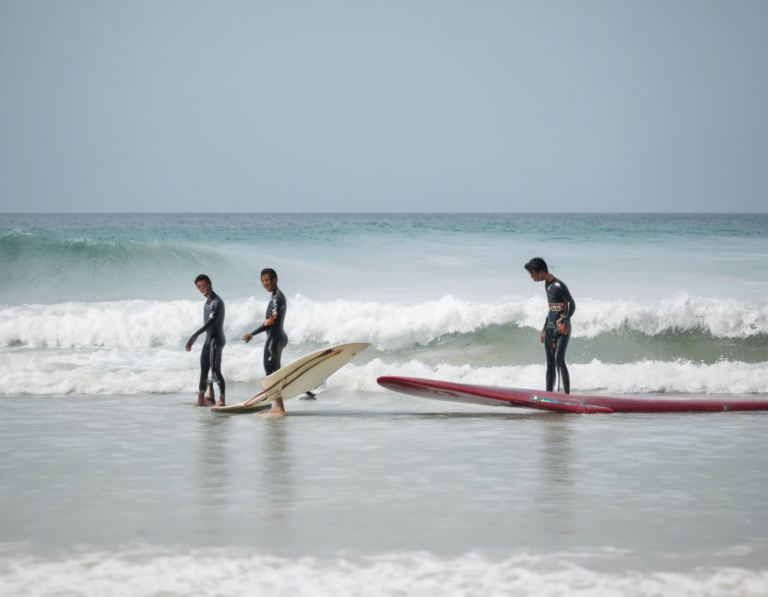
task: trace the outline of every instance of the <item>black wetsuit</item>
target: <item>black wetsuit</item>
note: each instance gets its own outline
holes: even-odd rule
[[[277,317],[271,326],[262,325],[251,333],[253,336],[265,331],[267,332],[267,337],[264,349],[264,369],[267,376],[281,368],[281,358],[282,352],[288,342],[288,338],[284,330],[284,323],[287,310],[287,302],[283,293],[276,287],[267,306],[266,313],[266,319],[270,319],[273,313],[277,312]]]
[[[217,382],[220,390],[220,399],[225,398],[225,381],[221,373],[222,352],[226,342],[223,328],[225,315],[225,306],[223,300],[216,294],[212,292],[211,296],[207,299],[204,309],[204,325],[192,337],[189,341],[194,342],[201,333],[206,332],[206,337],[200,357],[201,371],[199,386],[199,393],[205,393],[208,383],[208,372],[211,371],[213,380]]]
[[[566,394],[570,394],[570,385],[569,374],[565,362],[565,356],[571,332],[570,317],[575,313],[576,305],[566,285],[555,277],[551,282],[546,282],[545,288],[549,305],[549,312],[544,326],[545,340],[544,344],[547,362],[546,383],[546,391],[553,391],[557,371],[563,384],[563,389]],[[558,327],[565,322],[567,334],[559,334]]]

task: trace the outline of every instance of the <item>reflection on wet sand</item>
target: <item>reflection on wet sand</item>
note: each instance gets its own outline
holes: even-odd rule
[[[198,447],[200,455],[198,459],[199,488],[196,502],[199,509],[199,515],[195,523],[200,533],[209,538],[219,538],[224,531],[219,518],[212,513],[226,508],[228,501],[227,494],[230,483],[228,444],[229,431],[225,417],[209,416],[204,416],[200,422],[200,436]]]
[[[261,505],[262,515],[262,531],[273,541],[286,545],[295,544],[291,513],[294,507],[295,492],[294,487],[294,460],[291,439],[292,431],[289,418],[258,422],[264,426],[262,438],[262,447],[260,456],[263,460],[261,469],[262,477],[260,492],[265,498]]]
[[[542,523],[548,531],[567,534],[574,531],[573,513],[571,506],[573,498],[572,491],[574,480],[572,476],[571,466],[575,458],[571,444],[573,418],[569,416],[545,416],[539,419],[539,427],[541,431],[539,478],[537,489],[536,509],[543,519]]]

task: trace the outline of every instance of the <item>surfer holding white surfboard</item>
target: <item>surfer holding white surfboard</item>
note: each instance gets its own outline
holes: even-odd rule
[[[534,281],[539,282],[544,281],[549,305],[549,311],[541,335],[541,341],[544,345],[547,363],[546,382],[546,391],[553,392],[556,373],[560,376],[565,394],[570,394],[570,385],[569,374],[565,361],[565,357],[571,330],[570,317],[575,313],[576,305],[566,285],[561,281],[548,272],[548,266],[542,258],[537,257],[532,259],[524,266]]]
[[[287,310],[287,301],[284,295],[277,285],[278,279],[276,271],[270,268],[265,268],[261,273],[261,282],[264,289],[271,294],[270,300],[267,306],[265,321],[254,331],[243,336],[243,341],[248,343],[257,335],[266,331],[267,337],[264,348],[264,355],[263,360],[265,375],[268,376],[280,369],[282,352],[289,341],[284,329],[284,323]],[[271,410],[263,414],[267,416],[276,417],[285,415],[284,405],[282,398],[275,398]]]

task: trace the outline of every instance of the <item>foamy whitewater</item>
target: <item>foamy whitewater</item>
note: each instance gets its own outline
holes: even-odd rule
[[[573,393],[768,396],[768,216],[762,215],[368,215],[4,215],[0,217],[0,390],[6,414],[0,420],[0,507],[0,595],[400,595],[768,595],[768,520],[764,511],[768,446],[764,414],[564,417],[422,401],[389,393],[375,383],[380,375],[404,375],[478,384],[541,388],[546,370],[539,334],[547,312],[543,285],[532,283],[522,264],[540,255],[569,287],[577,303],[568,355]],[[250,417],[218,417],[186,407],[196,392],[201,339],[189,354],[182,346],[202,324],[203,299],[192,284],[196,274],[207,273],[226,305],[224,368],[231,403],[254,393],[262,376],[262,336],[247,346],[239,339],[262,321],[268,296],[258,282],[262,267],[275,268],[288,301],[286,362],[313,350],[350,341],[373,345],[321,387],[318,402],[290,401],[286,420],[266,424]]]

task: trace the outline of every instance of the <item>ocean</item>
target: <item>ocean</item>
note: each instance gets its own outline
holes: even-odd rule
[[[568,416],[426,401],[387,392],[375,383],[379,375],[407,375],[489,385],[544,388],[544,353],[538,338],[546,313],[544,287],[532,281],[522,266],[535,255],[547,259],[552,273],[567,284],[577,304],[568,356],[572,393],[768,396],[768,214],[1,214],[0,224],[0,398],[5,409],[0,426],[0,595],[568,595],[768,595],[767,413]],[[250,416],[221,416],[190,407],[196,390],[200,343],[187,354],[183,344],[202,323],[203,299],[192,282],[199,273],[208,274],[227,307],[223,367],[230,405],[255,393],[263,375],[260,337],[247,346],[239,338],[259,324],[268,301],[258,276],[266,266],[275,269],[288,302],[284,363],[319,348],[346,342],[369,342],[372,346],[326,382],[315,401],[288,401],[284,420],[263,421]]]

